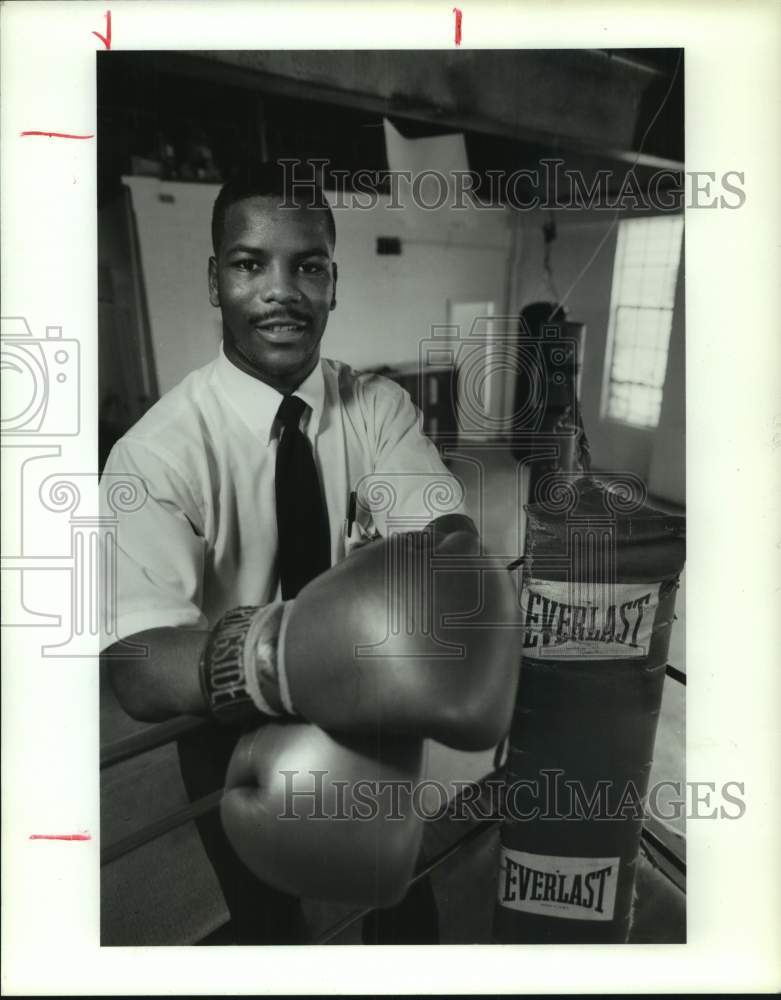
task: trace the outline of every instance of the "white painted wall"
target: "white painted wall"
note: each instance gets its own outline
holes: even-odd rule
[[[130,177],[122,179],[130,188],[138,232],[142,270],[147,299],[152,344],[160,394],[166,393],[189,372],[213,359],[217,351],[221,335],[219,312],[211,307],[208,300],[207,263],[211,253],[210,224],[211,209],[219,188],[215,185],[207,185],[166,182],[153,178]],[[160,195],[174,198],[173,203],[160,202]]]

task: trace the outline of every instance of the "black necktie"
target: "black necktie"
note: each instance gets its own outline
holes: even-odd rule
[[[327,512],[320,486],[310,442],[299,427],[300,419],[307,405],[302,399],[291,395],[283,399],[277,414],[283,429],[277,452],[275,478],[276,506],[279,552],[279,570],[283,599],[293,598],[312,579],[330,567],[330,533]]]

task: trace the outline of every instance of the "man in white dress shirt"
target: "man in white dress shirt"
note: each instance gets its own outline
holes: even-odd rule
[[[205,715],[198,663],[208,632],[231,607],[265,605],[279,596],[275,494],[275,463],[280,427],[277,412],[282,400],[293,392],[306,404],[300,426],[311,444],[327,514],[331,565],[345,558],[351,545],[344,528],[352,493],[359,494],[352,537],[387,533],[389,514],[420,527],[438,515],[426,506],[433,482],[444,484],[455,498],[449,512],[461,513],[460,488],[444,467],[433,444],[421,433],[418,413],[408,394],[393,382],[320,356],[320,345],[330,313],[336,306],[335,226],[332,213],[318,188],[311,189],[308,204],[291,207],[291,190],[281,165],[266,164],[223,186],[215,204],[212,223],[214,254],[209,261],[209,298],[222,313],[223,339],[219,356],[168,392],[113,448],[104,470],[106,474],[138,476],[147,496],[140,509],[120,515],[118,531],[117,619],[104,648],[121,639],[146,645],[146,658],[122,657],[120,645],[108,650],[107,663],[119,701],[134,718],[157,722],[181,714]],[[228,845],[215,812],[199,821],[199,831],[231,913],[232,940],[238,943],[296,943],[308,940],[300,902],[263,884],[244,867]],[[364,923],[364,942],[437,942],[436,909],[430,885],[425,879],[395,908],[377,913]],[[192,799],[220,789],[238,733],[215,726],[179,741],[182,777]],[[394,498],[390,509],[371,509],[371,484],[385,484]]]

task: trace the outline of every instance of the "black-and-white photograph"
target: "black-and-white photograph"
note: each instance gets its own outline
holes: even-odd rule
[[[779,129],[781,23],[773,0],[726,4],[639,2],[440,5],[429,0],[165,0],[21,0],[0,6],[0,456],[2,467],[2,991],[4,995],[435,995],[771,993],[781,985],[777,629],[781,339]]]
[[[102,52],[97,57],[99,441],[105,553],[100,675],[101,945],[685,943],[686,939],[686,820],[694,807],[685,769],[685,340],[684,207],[699,191],[684,161],[684,51],[645,49]],[[725,174],[708,194],[739,204],[740,179]],[[712,794],[718,808],[740,813],[740,793],[725,785]]]

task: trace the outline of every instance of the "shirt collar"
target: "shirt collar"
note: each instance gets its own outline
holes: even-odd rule
[[[280,392],[236,367],[226,356],[222,347],[217,362],[217,371],[220,382],[230,400],[252,432],[266,444],[270,441],[275,418],[283,396]],[[299,397],[311,408],[310,426],[316,435],[319,428],[324,406],[325,388],[321,359],[293,394]]]

